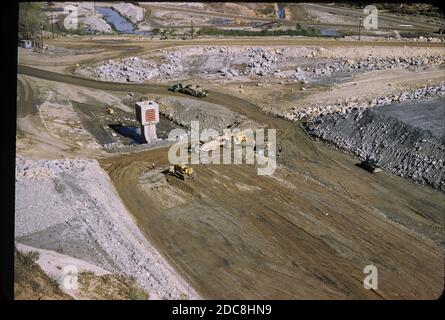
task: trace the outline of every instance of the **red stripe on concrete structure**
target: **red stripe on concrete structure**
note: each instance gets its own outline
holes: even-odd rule
[[[146,111],[146,121],[155,121],[156,119],[155,111],[154,109],[150,109]]]

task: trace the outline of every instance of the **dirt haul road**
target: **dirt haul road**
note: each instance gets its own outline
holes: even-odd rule
[[[260,113],[256,106],[236,97],[214,92],[209,95],[208,101],[223,105],[256,121],[277,129],[277,142],[285,154],[277,159],[281,166],[272,177],[260,177],[251,165],[196,165],[197,179],[184,183],[171,179],[160,187],[151,189],[152,183],[162,181],[163,176],[154,171],[155,182],[146,169],[155,161],[158,171],[167,166],[167,149],[161,149],[101,160],[126,205],[134,215],[142,231],[191,285],[205,298],[437,298],[443,289],[443,250],[438,243],[443,241],[443,214],[445,207],[445,198],[442,194],[385,173],[372,175],[356,167],[353,159],[324,145],[311,141],[298,125]],[[33,76],[106,90],[137,91],[158,94],[170,94],[165,86],[153,85],[115,84],[77,78],[21,67],[19,71]],[[379,287],[377,291],[365,290],[363,286],[363,267],[372,263],[379,269]]]

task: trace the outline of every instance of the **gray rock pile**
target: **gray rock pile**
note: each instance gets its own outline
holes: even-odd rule
[[[135,57],[130,57],[117,61],[111,60],[107,61],[104,65],[100,66],[95,69],[95,75],[98,79],[106,81],[123,82],[142,82],[153,78],[159,75],[159,71],[157,68],[156,64],[150,62],[146,60]]]
[[[166,263],[156,250],[143,236],[135,224],[116,192],[109,178],[96,160],[73,159],[55,160],[25,160],[18,157],[16,161],[16,179],[15,236],[18,242],[36,247],[64,253],[99,266],[111,272],[132,277],[153,297],[179,299],[185,288],[180,289],[178,279],[180,279]],[[197,298],[196,294],[191,290],[191,298]]]
[[[234,77],[239,75],[238,71],[236,69],[230,68],[223,68],[219,70],[218,69],[218,74],[219,73],[223,76],[227,77],[228,78]]]
[[[427,185],[435,189],[445,192],[445,146],[438,137],[432,135],[430,131],[414,127],[395,118],[383,115],[370,110],[361,111],[356,110],[346,114],[333,114],[309,120],[305,125],[309,133],[357,156],[361,159],[371,158],[375,160],[379,166],[397,175],[408,178],[421,185]]]
[[[98,67],[94,70],[94,75],[97,79],[105,81],[122,82],[132,82],[139,83],[161,76],[168,77],[173,76],[184,70],[176,53],[167,54],[168,63],[164,63],[159,65],[153,62],[136,57],[125,58],[119,61],[109,60],[105,64]]]
[[[53,178],[69,170],[78,170],[83,171],[87,167],[91,160],[74,159],[56,160],[26,160],[23,158],[18,156],[16,159],[16,180],[25,179],[38,179]]]
[[[434,55],[429,57],[385,58],[380,58],[370,57],[366,59],[358,61],[352,60],[336,60],[329,62],[320,64],[313,67],[307,67],[303,69],[298,67],[292,75],[291,78],[297,80],[308,82],[308,80],[315,80],[319,78],[336,75],[342,73],[354,73],[362,71],[387,70],[387,69],[404,68],[412,66],[420,66],[436,64],[444,64],[444,56]]]
[[[251,47],[247,49],[249,61],[245,70],[245,74],[253,74],[261,76],[274,74],[281,73],[277,66],[276,63],[280,61],[281,55],[281,51],[276,51],[266,50],[260,47]]]
[[[336,113],[346,114],[356,110],[362,110],[379,106],[386,105],[409,100],[415,100],[428,97],[441,96],[445,95],[445,84],[442,84],[434,86],[427,86],[411,91],[404,91],[388,96],[381,96],[376,98],[364,100],[355,99],[340,102],[330,105],[314,105],[302,107],[296,106],[285,113],[282,116],[288,120],[295,121],[308,117],[311,118]]]

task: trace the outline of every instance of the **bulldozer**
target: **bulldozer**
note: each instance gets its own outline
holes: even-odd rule
[[[177,164],[175,165],[170,165],[169,170],[169,174],[178,178],[182,180],[190,179],[195,177],[195,173],[193,169],[193,168],[190,167],[183,164]]]

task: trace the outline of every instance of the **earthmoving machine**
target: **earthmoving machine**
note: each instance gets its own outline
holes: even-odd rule
[[[382,171],[381,169],[376,163],[374,159],[366,159],[359,164],[360,167],[372,173],[380,172]]]
[[[174,85],[169,89],[174,92],[179,92],[187,94],[201,98],[206,97],[208,96],[208,92],[201,87],[202,86],[191,84],[187,84],[185,85],[181,83],[179,83]]]
[[[246,143],[248,142],[248,138],[246,134],[242,133],[238,133],[240,134],[236,134],[232,137],[234,137],[234,143],[237,144],[241,144]]]
[[[114,109],[110,108],[109,107],[106,111],[107,114],[112,116],[116,114],[115,113]]]
[[[170,165],[169,170],[169,174],[178,178],[182,180],[190,179],[195,177],[195,173],[193,169],[193,168],[183,164],[178,164],[174,165]]]
[[[242,131],[240,132],[230,133],[226,134],[216,137],[212,140],[208,141],[199,141],[199,149],[196,148],[196,146],[189,149],[193,152],[197,152],[198,150],[202,152],[206,152],[216,150],[222,146],[226,146],[231,142],[232,138],[235,145],[244,144],[242,145],[254,144],[255,142],[254,140],[249,142],[247,134]]]

